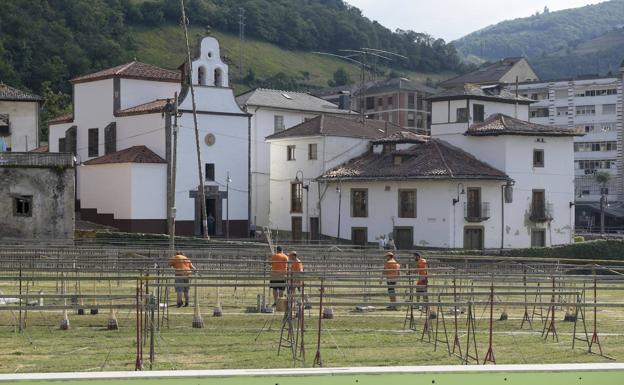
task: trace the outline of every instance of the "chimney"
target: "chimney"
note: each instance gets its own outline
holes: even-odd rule
[[[339,104],[338,102],[339,109],[346,110],[351,110],[351,96],[349,92],[350,91],[341,91],[339,97]]]

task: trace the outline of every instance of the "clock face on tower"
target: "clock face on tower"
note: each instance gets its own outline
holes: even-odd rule
[[[210,133],[206,135],[204,140],[207,146],[213,146],[216,140],[215,135]]]

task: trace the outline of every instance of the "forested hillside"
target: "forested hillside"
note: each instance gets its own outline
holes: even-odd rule
[[[596,73],[605,74],[609,69],[617,68],[624,57],[622,35],[616,31],[624,26],[624,0],[613,0],[594,5],[554,12],[549,12],[547,8],[530,17],[501,22],[470,34],[454,42],[455,46],[466,58],[492,60],[509,56],[527,56],[539,74],[544,79],[571,77],[579,74]]]
[[[41,93],[43,82],[50,82],[50,89],[69,92],[68,80],[74,76],[128,61],[146,52],[156,53],[179,50],[179,38],[164,39],[164,46],[148,46],[156,40],[162,44],[163,40],[153,38],[163,29],[175,32],[180,20],[179,0],[3,0],[0,16],[0,80]],[[404,55],[408,58],[395,60],[389,64],[397,71],[440,72],[457,72],[464,69],[453,46],[431,36],[411,31],[392,31],[362,16],[361,12],[340,0],[186,0],[189,22],[196,32],[237,33],[239,7],[244,8],[246,16],[246,36],[253,41],[263,41],[287,50],[340,52],[339,49],[368,47],[385,49]],[[257,79],[253,66],[253,57],[247,57],[250,69],[245,68],[248,81],[264,84],[274,76],[278,76],[281,82],[296,82],[287,78],[285,69],[291,64],[285,61],[274,67],[275,74],[265,74],[265,79]],[[311,71],[300,69],[303,78]],[[230,58],[233,65],[237,63],[236,58]],[[152,57],[158,63],[165,61]]]

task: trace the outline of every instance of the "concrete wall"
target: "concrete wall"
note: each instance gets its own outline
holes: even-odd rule
[[[16,238],[22,240],[53,241],[58,242],[74,240],[74,168],[52,168],[4,167],[0,167],[0,218],[0,238]],[[16,196],[32,196],[32,216],[15,216],[13,210],[13,201]]]
[[[38,147],[39,143],[38,127],[39,123],[39,103],[35,102],[0,101],[0,114],[9,114],[10,134],[8,137],[0,137],[4,140],[7,147],[10,147],[12,152],[26,152]]]

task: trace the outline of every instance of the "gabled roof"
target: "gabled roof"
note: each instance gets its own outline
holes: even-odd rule
[[[99,165],[104,164],[127,163],[166,163],[166,161],[147,147],[143,145],[131,147],[84,162],[83,165]]]
[[[156,99],[146,103],[131,107],[122,110],[116,111],[115,116],[127,116],[145,114],[163,112],[166,106],[170,99]]]
[[[446,89],[434,95],[427,98],[430,101],[440,101],[464,99],[468,98],[473,99],[493,101],[506,103],[530,104],[536,102],[533,100],[522,96],[518,96],[513,92],[499,85],[493,86],[483,86],[467,83],[457,87],[449,89]]]
[[[543,125],[529,122],[514,118],[503,114],[498,113],[490,116],[484,122],[472,124],[463,135],[474,136],[518,135],[531,136],[582,136],[583,134],[577,132],[569,129],[552,126]]]
[[[74,113],[70,112],[49,119],[48,122],[49,125],[67,123],[72,123],[73,121],[73,114]]]
[[[37,95],[29,93],[7,85],[1,82],[0,83],[0,100],[7,101],[15,101],[38,102],[43,101],[43,98]]]
[[[246,106],[253,106],[315,112],[341,114],[350,114],[351,111],[339,109],[337,105],[320,98],[307,93],[278,90],[272,89],[259,88],[242,94],[236,97],[236,101],[241,107]]]
[[[415,145],[408,149],[385,154],[370,151],[359,157],[355,158],[340,166],[332,168],[317,179],[328,181],[335,180],[395,180],[418,179],[450,179],[461,180],[470,179],[493,180],[507,180],[508,176],[503,172],[477,159],[472,155],[439,139],[431,139]],[[395,162],[395,156],[401,156],[400,165]]]
[[[374,139],[379,139],[400,132],[403,128],[392,123],[376,120],[365,120],[364,123],[355,117],[351,118],[344,116],[339,117],[331,115],[321,115],[319,116],[287,129],[268,136],[266,140],[316,136],[327,136],[348,137]]]
[[[123,78],[160,81],[163,82],[181,82],[181,73],[178,71],[174,71],[162,68],[149,64],[136,61],[127,63],[93,73],[77,77],[71,80],[73,84],[99,80],[118,77]]]
[[[508,57],[493,63],[485,65],[471,72],[447,80],[438,84],[442,87],[446,88],[453,87],[466,83],[474,83],[479,84],[496,83],[500,82],[503,77],[519,62],[525,58],[521,57]]]

